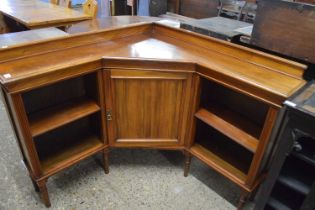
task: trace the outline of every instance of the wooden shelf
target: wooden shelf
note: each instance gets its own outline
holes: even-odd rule
[[[293,151],[291,154],[297,158],[298,158],[304,161],[313,166],[315,166],[315,160],[312,156],[312,155],[305,153],[307,154],[303,154],[298,152]]]
[[[304,183],[300,180],[292,176],[280,174],[278,178],[278,181],[284,185],[285,185],[290,188],[295,190],[305,195],[307,195],[310,191],[310,186]]]
[[[77,139],[74,139],[68,142],[64,141],[56,141],[56,144],[50,145],[46,147],[44,146],[38,148],[41,166],[44,175],[52,174],[65,168],[93,154],[103,149],[104,145],[99,138],[93,134],[87,134]],[[42,139],[45,140],[47,139]],[[45,145],[47,144],[42,144]]]
[[[30,114],[29,119],[30,127],[33,138],[34,137],[38,136],[59,127],[94,113],[100,110],[100,107],[96,103],[96,102],[90,99],[86,98],[78,98],[80,99],[73,100],[64,104],[60,105],[44,110],[37,112],[33,114]]]
[[[246,178],[246,174],[245,174],[240,170],[235,167],[222,159],[218,156],[210,151],[206,148],[199,144],[194,144],[190,149],[191,154],[192,154],[211,167],[234,182],[240,186],[244,186]]]
[[[268,205],[271,207],[276,210],[293,210],[287,206],[279,201],[273,198],[270,198],[269,202],[268,200]]]
[[[195,115],[198,119],[211,126],[225,135],[255,154],[259,141],[254,137],[248,133],[241,129],[242,128],[250,129],[251,133],[255,133],[257,134],[260,130],[260,128],[248,120],[237,113],[232,111],[223,109],[218,106],[207,107],[207,109],[201,108]],[[235,125],[240,125],[238,127]]]

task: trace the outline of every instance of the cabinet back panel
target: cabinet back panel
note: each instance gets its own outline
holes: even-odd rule
[[[60,82],[47,86],[32,90],[23,94],[23,99],[25,107],[27,114],[35,112],[54,106],[61,104],[76,98],[85,97],[94,98],[97,102],[97,82],[95,74],[91,74],[84,76],[75,78]]]
[[[53,155],[57,151],[62,149],[62,148],[72,144],[77,141],[84,136],[93,135],[97,136],[101,139],[100,128],[100,118],[98,112],[96,114],[83,118],[72,123],[64,126],[42,135],[35,138],[34,137],[34,141],[38,151],[40,159],[44,158],[42,157]]]
[[[252,153],[236,143],[213,128],[199,120],[197,120],[196,140],[195,141],[199,144],[206,148],[230,164],[234,166],[240,170],[244,173],[247,174],[253,157]]]
[[[215,104],[240,114],[245,118],[253,122],[262,129],[268,110],[268,106],[261,102],[248,96],[242,94],[229,89],[223,86],[210,81],[202,78],[202,85],[201,100],[200,107],[206,107],[212,104]]]

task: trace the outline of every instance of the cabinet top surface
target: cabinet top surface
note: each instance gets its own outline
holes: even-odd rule
[[[211,75],[214,73],[227,76],[241,83],[245,83],[254,87],[279,96],[286,98],[302,86],[305,82],[302,77],[305,66],[294,62],[235,45],[222,41],[196,34],[180,29],[176,29],[164,26],[154,23],[143,23],[130,26],[120,28],[76,35],[65,38],[58,38],[46,41],[36,42],[26,45],[18,46],[13,48],[0,50],[0,83],[10,92],[8,85],[22,82],[30,78],[41,77],[53,73],[59,74],[63,69],[90,62],[98,62],[104,57],[136,58],[145,59],[163,60],[179,62],[190,62],[208,69]]]

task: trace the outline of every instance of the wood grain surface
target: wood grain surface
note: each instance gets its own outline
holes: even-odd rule
[[[84,20],[92,18],[90,16],[80,12],[64,7],[44,2],[37,0],[2,0],[0,6],[0,12],[5,15],[13,19],[19,23],[31,29],[52,26],[61,26],[68,25],[75,22]]]

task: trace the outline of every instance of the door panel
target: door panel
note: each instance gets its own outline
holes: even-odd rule
[[[112,134],[110,141],[111,145],[122,146],[160,146],[183,145],[183,138],[181,132],[185,126],[186,120],[183,121],[183,118],[188,116],[185,110],[185,103],[189,96],[187,94],[187,81],[192,79],[189,73],[177,73],[149,71],[126,70],[107,70],[111,72],[108,75],[110,83],[111,102],[107,103],[107,110],[111,110],[112,118],[110,129]]]

